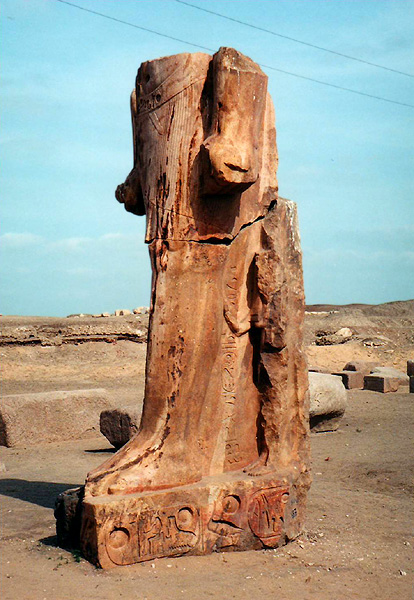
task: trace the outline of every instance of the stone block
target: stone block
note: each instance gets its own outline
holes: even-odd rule
[[[80,533],[81,523],[82,501],[84,493],[84,486],[81,487],[69,489],[58,495],[55,505],[54,515],[56,519],[56,531],[59,543],[63,547],[75,548],[79,547],[80,541],[79,537]]]
[[[380,365],[377,362],[360,360],[354,360],[349,362],[343,367],[343,371],[357,371],[362,373],[365,375],[371,374],[372,369]]]
[[[400,371],[392,367],[382,366],[373,368],[370,374],[375,375],[379,375],[381,376],[394,378],[399,379],[400,385],[404,385],[408,386],[409,382],[409,376],[403,372]]]
[[[328,374],[309,372],[309,379],[310,405],[310,424],[311,430],[316,432],[335,431],[338,427],[346,408],[347,402],[346,390],[340,377]]]
[[[401,384],[399,378],[381,375],[365,375],[364,378],[364,389],[383,393],[392,392],[397,392]]]
[[[142,411],[135,406],[111,409],[102,411],[100,417],[100,431],[114,447],[118,449],[128,442],[138,430]]]
[[[346,389],[364,389],[364,373],[357,371],[351,371],[353,370],[348,371],[344,370],[339,372],[333,373],[333,375],[341,377],[343,384]]]
[[[80,536],[82,553],[88,560],[105,569],[166,557],[175,557],[185,555],[203,555],[216,551],[236,551],[254,549],[275,548],[296,537],[302,526],[301,517],[304,489],[268,475],[252,477],[241,472],[206,477],[198,483],[162,490],[111,496],[85,497],[83,504],[82,526]]]
[[[104,388],[87,390],[63,391],[11,395],[3,397],[0,410],[0,445],[11,447],[29,446],[43,443],[95,437],[99,434],[99,416],[102,410],[111,407]]]

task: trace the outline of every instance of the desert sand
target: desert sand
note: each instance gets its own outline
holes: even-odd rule
[[[110,600],[117,598],[152,599],[234,598],[247,600],[259,596],[310,599],[411,599],[414,576],[413,562],[414,420],[414,396],[404,391],[387,394],[359,390],[348,392],[349,405],[338,432],[311,435],[313,480],[308,503],[306,530],[299,538],[281,549],[159,560],[104,572],[84,561],[78,554],[56,546],[53,506],[57,493],[83,483],[87,471],[100,464],[114,450],[104,437],[19,448],[0,448],[1,538],[1,597],[6,600],[57,600],[95,598]],[[139,340],[145,339],[146,317],[133,315],[124,317],[92,318],[1,317],[0,353],[3,367],[2,395],[62,389],[106,387],[114,405],[142,404],[146,345]],[[381,305],[317,306],[307,307],[305,338],[309,364],[335,371],[352,359],[367,359],[405,371],[406,360],[414,358],[414,300]],[[335,332],[348,327],[352,335],[339,343]]]

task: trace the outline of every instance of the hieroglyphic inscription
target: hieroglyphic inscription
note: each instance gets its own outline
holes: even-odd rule
[[[223,548],[237,545],[240,540],[241,532],[245,529],[247,524],[246,519],[246,512],[239,495],[222,493],[216,501],[211,519],[208,524],[208,529],[219,536],[215,542],[216,548]]]
[[[248,512],[248,517],[249,525],[253,533],[266,545],[272,546],[278,542],[283,532],[283,523],[285,507],[289,497],[289,492],[287,488],[270,488],[257,491],[250,500]]]
[[[140,560],[148,560],[159,557],[168,556],[177,556],[185,553],[192,549],[197,543],[199,537],[200,521],[198,510],[194,506],[187,505],[183,506],[167,507],[161,510],[152,511],[148,511],[140,515],[138,530],[139,544],[139,554]]]
[[[236,336],[230,332],[223,335],[222,350],[222,397],[224,408],[224,413],[223,420],[225,427],[225,459],[228,464],[234,464],[240,462],[241,458],[240,453],[240,446],[237,439],[233,439],[234,431],[234,408],[236,400],[236,384],[237,376],[236,372],[237,366],[237,345]]]
[[[226,288],[225,290],[227,302],[233,306],[236,306],[238,293],[237,288],[238,281],[237,280],[237,267],[233,265],[230,268],[230,275],[231,275],[230,279],[226,284]]]

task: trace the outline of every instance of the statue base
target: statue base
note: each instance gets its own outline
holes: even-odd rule
[[[289,478],[277,479],[273,473],[260,476],[251,476],[239,471],[205,478],[198,483],[168,489],[121,495],[112,495],[82,498],[82,494],[75,496],[81,503],[81,517],[71,526],[80,528],[80,545],[83,556],[91,562],[105,569],[166,557],[176,557],[184,555],[203,555],[218,551],[235,551],[278,547],[299,534],[303,523],[304,498],[308,487],[305,483],[289,482]],[[64,516],[59,513],[59,499],[57,507],[58,530]],[[60,506],[63,507],[63,493],[60,497]]]

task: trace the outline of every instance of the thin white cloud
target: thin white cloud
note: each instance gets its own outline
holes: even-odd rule
[[[46,242],[46,246],[51,249],[60,249],[66,251],[76,251],[83,250],[92,240],[92,238],[82,237],[73,237],[69,238],[65,238],[57,241],[50,242]]]
[[[21,248],[32,247],[42,251],[57,253],[71,254],[72,253],[76,255],[85,251],[91,252],[100,248],[104,248],[108,252],[111,248],[134,244],[139,245],[140,239],[135,235],[116,232],[112,232],[104,234],[98,237],[73,237],[63,238],[59,240],[51,240],[36,234],[25,232],[22,233],[10,232],[0,235],[0,245],[5,250],[13,250]]]
[[[45,239],[38,235],[26,232],[22,233],[9,232],[1,235],[0,238],[0,245],[5,249],[9,248],[11,249],[37,245],[38,247]]]

